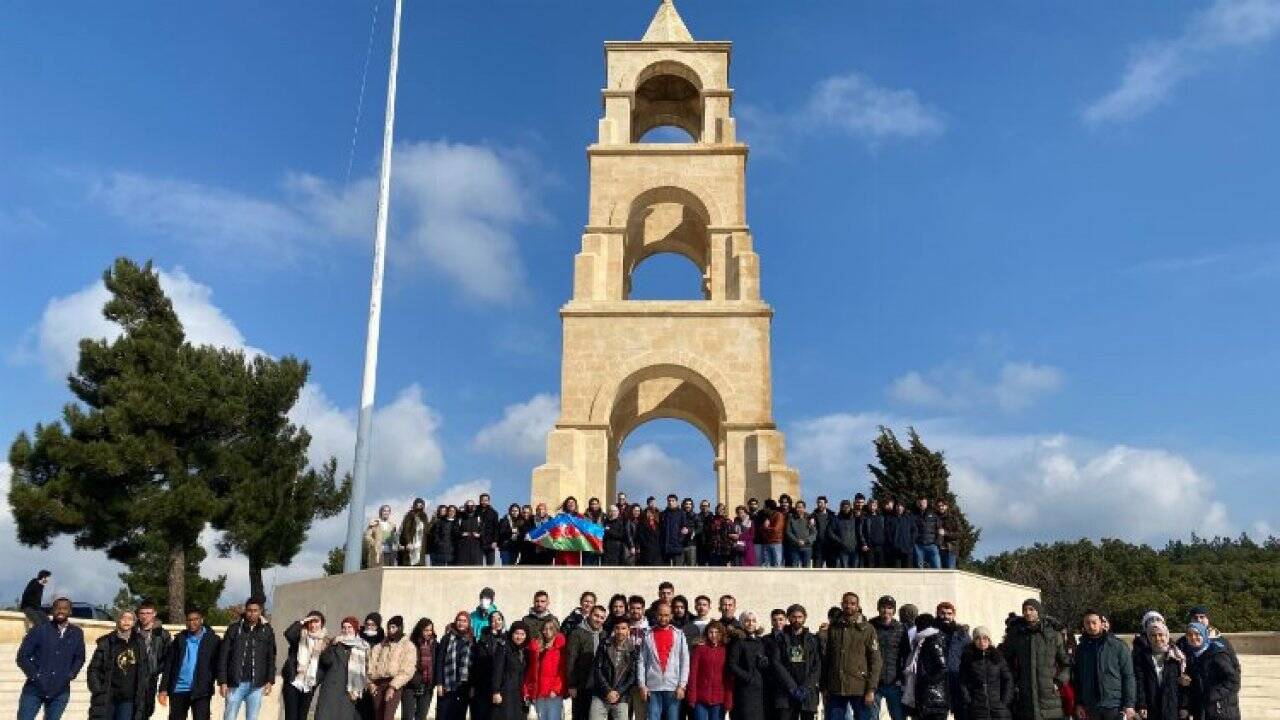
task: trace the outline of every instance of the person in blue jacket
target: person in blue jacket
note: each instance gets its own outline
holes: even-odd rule
[[[52,620],[34,627],[24,638],[19,648],[16,662],[27,678],[19,698],[17,718],[21,720],[34,720],[43,707],[45,720],[60,720],[70,698],[70,685],[85,664],[85,640],[82,630],[70,623],[71,601],[63,596],[55,600],[52,607]]]

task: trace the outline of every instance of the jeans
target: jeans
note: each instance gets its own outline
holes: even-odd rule
[[[683,566],[698,566],[698,554],[696,545],[692,545],[684,548],[683,553]]]
[[[604,700],[598,697],[593,697],[591,701],[589,717],[590,720],[628,720],[629,712],[628,702],[626,696],[623,696],[618,703],[611,705],[607,704]]]
[[[502,566],[511,566],[515,564],[518,557],[518,551],[514,550],[508,550],[504,549],[499,551],[499,555]]]
[[[940,550],[941,567],[947,569],[956,569],[957,565],[957,553],[946,550]]]
[[[923,569],[939,569],[941,566],[941,560],[938,546],[935,544],[930,544],[926,545],[917,543],[915,546],[915,557],[917,567]]]
[[[497,552],[493,547],[487,547],[482,550],[483,559],[482,564],[486,566],[495,566],[495,556]]]
[[[882,699],[887,706],[888,713],[891,720],[905,720],[906,715],[902,700],[903,689],[901,685],[893,684],[889,685],[880,685],[877,689],[875,697],[876,701],[874,717],[878,717],[880,713]]]
[[[257,720],[262,702],[263,688],[254,688],[250,682],[243,682],[229,690],[227,695],[224,712],[224,720],[234,720],[238,717],[241,704],[246,706],[246,720]]]
[[[188,716],[188,711],[194,720],[207,720],[211,717],[210,708],[210,698],[191,699],[191,693],[170,693],[169,698],[169,720],[185,720]]]
[[[775,544],[766,544],[757,546],[758,550],[757,559],[759,565],[765,567],[781,567],[783,562],[782,544],[779,543]]]
[[[863,696],[853,695],[828,695],[826,699],[826,720],[845,720],[852,712],[852,720],[876,720],[878,706],[867,706]]]
[[[28,681],[24,684],[19,698],[17,720],[35,720],[40,708],[44,709],[44,720],[60,720],[63,713],[70,699],[70,689],[52,697],[42,698],[40,689],[32,682]]]
[[[535,699],[533,703],[538,720],[561,720],[563,712],[564,699],[561,697],[545,697]]]
[[[693,720],[724,720],[724,705],[709,705],[702,703],[696,703],[693,708]]]
[[[813,551],[811,547],[791,547],[785,549],[786,559],[786,563],[788,567],[797,567],[806,568],[811,566],[812,562]]]
[[[857,551],[840,550],[837,554],[836,559],[836,567],[841,568],[858,568],[858,555]]]
[[[648,720],[678,720],[678,714],[680,703],[676,696],[675,691],[650,691],[648,703]]]
[[[133,720],[135,705],[132,701],[123,701],[111,705],[109,713],[110,720]]]
[[[602,566],[602,553],[584,552],[582,556],[582,564],[585,566],[590,566],[597,567]]]
[[[764,558],[766,545],[758,544],[753,544],[755,563],[756,566],[765,566]]]

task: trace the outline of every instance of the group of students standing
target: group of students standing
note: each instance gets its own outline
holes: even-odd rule
[[[861,568],[956,568],[964,526],[946,498],[916,498],[913,509],[888,497],[881,503],[860,493],[833,509],[825,496],[818,497],[812,512],[804,501],[785,494],[762,503],[753,497],[730,513],[728,506],[703,499],[696,510],[692,499],[668,495],[664,509],[650,496],[643,505],[631,502],[623,492],[606,510],[598,498],[590,498],[584,510],[572,496],[563,502],[558,511],[587,518],[603,528],[603,553],[565,553],[542,548],[529,540],[529,532],[551,518],[546,505],[510,505],[505,516],[498,516],[487,493],[460,506],[442,505],[430,516],[425,501],[417,498],[397,526],[391,506],[382,506],[364,535],[364,566],[446,566],[575,564],[621,566],[739,566]]]

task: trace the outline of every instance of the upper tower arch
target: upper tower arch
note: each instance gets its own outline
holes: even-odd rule
[[[702,82],[697,73],[685,64],[672,60],[659,60],[644,68],[637,76],[631,114],[631,143],[639,142],[644,135],[654,128],[670,126],[682,129],[696,142],[700,141],[703,128],[703,113]]]

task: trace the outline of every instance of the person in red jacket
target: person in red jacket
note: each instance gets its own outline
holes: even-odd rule
[[[693,711],[693,720],[723,720],[732,707],[732,691],[731,678],[726,665],[726,628],[720,621],[711,621],[704,631],[703,642],[695,647],[692,654],[686,699]]]
[[[533,703],[538,720],[561,720],[563,711],[563,700],[566,685],[565,638],[560,632],[559,623],[553,616],[542,625],[540,635],[529,642],[527,667],[524,686],[524,695]]]

